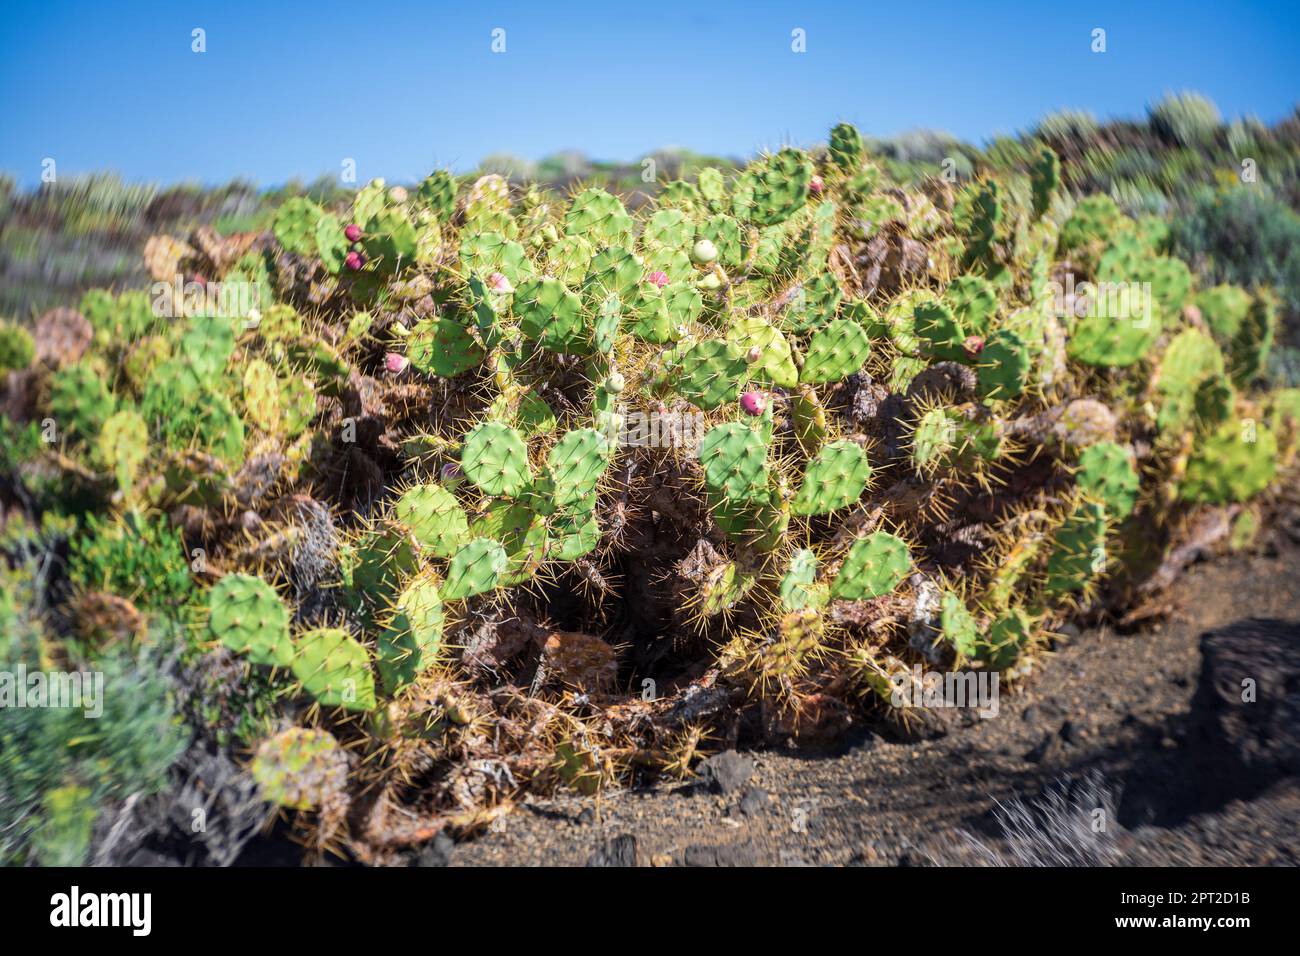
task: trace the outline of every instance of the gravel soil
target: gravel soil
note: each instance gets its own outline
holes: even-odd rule
[[[916,865],[1023,862],[998,819],[998,806],[1042,806],[1045,793],[1088,791],[1075,810],[1102,815],[1106,823],[1099,845],[1075,840],[1073,861],[1128,865],[1293,865],[1300,861],[1300,782],[1288,772],[1238,774],[1218,760],[1205,760],[1196,692],[1202,677],[1203,636],[1212,631],[1266,627],[1286,648],[1300,648],[1300,546],[1281,532],[1260,553],[1229,555],[1190,568],[1168,591],[1170,614],[1124,632],[1106,626],[1066,635],[1030,678],[1013,691],[1002,690],[999,715],[983,720],[970,711],[943,711],[948,720],[905,741],[887,728],[862,728],[834,754],[767,751],[716,756],[697,781],[606,793],[597,801],[577,796],[527,802],[485,834],[457,845],[445,836],[421,850],[417,865]]]

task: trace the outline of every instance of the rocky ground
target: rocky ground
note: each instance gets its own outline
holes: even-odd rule
[[[903,741],[885,728],[862,729],[839,753],[812,755],[795,752],[723,753],[712,758],[699,782],[608,793],[597,802],[577,797],[529,802],[478,839],[457,844],[444,836],[420,851],[418,865],[923,865],[961,863],[1069,862],[1129,865],[1283,865],[1300,863],[1300,800],[1295,723],[1300,702],[1300,545],[1279,529],[1258,553],[1227,556],[1192,568],[1169,591],[1171,614],[1124,633],[1109,627],[1067,634],[1025,685],[1001,695],[999,716],[982,720],[970,712],[944,711],[946,720]],[[1241,673],[1257,681],[1256,704],[1239,703]]]

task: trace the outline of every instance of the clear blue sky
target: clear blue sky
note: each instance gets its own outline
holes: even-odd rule
[[[390,2],[174,2],[6,0],[0,11],[0,167],[32,185],[46,156],[55,158],[60,175],[110,168],[133,180],[221,182],[238,175],[267,185],[339,170],[343,157],[355,157],[360,179],[413,180],[438,164],[466,170],[488,153],[509,152],[531,159],[571,147],[597,158],[633,160],[656,147],[678,145],[734,157],[786,142],[816,143],[834,122],[847,119],[874,136],[929,126],[975,141],[1024,127],[1049,110],[1076,106],[1104,116],[1137,116],[1166,90],[1195,89],[1212,97],[1227,116],[1254,114],[1273,122],[1300,101],[1300,5],[1295,0],[1233,4],[1206,0],[1012,4],[1001,2],[681,2]],[[207,53],[191,53],[191,29],[206,29]],[[1107,53],[1091,53],[1091,30],[1107,30]],[[791,29],[806,30],[807,53],[791,53]],[[506,54],[491,53],[491,31],[506,29]]]

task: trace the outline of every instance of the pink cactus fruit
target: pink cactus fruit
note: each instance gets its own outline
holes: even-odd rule
[[[343,233],[349,242],[356,242],[360,240],[362,236],[362,231],[359,225],[354,223],[346,226]]]
[[[747,414],[754,416],[762,414],[766,407],[766,399],[763,393],[758,391],[751,390],[743,393],[740,397],[740,405],[742,410]]]
[[[811,179],[809,185],[810,191],[815,195],[820,195],[824,188],[824,181],[820,176],[814,175]]]
[[[388,372],[395,375],[404,372],[409,363],[407,357],[395,352],[388,352],[385,357],[385,367]]]
[[[659,288],[662,288],[668,284],[669,278],[665,272],[656,270],[648,274],[647,281]]]
[[[359,271],[364,264],[364,260],[361,254],[355,251],[349,251],[346,256],[344,264],[346,268],[352,271]]]

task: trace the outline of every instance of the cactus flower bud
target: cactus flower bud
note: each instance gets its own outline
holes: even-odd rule
[[[984,348],[985,342],[983,337],[973,335],[966,338],[963,343],[963,349],[967,357],[972,360],[978,357]]]
[[[443,485],[449,489],[453,489],[460,483],[462,476],[462,471],[459,465],[455,462],[447,462],[441,466],[439,473],[439,478]]]
[[[488,286],[495,292],[503,294],[513,293],[515,291],[513,286],[504,274],[497,272],[493,272],[488,278]]]
[[[811,193],[815,195],[819,195],[823,192],[824,186],[824,181],[820,176],[814,175],[809,182],[809,188]]]
[[[359,271],[362,267],[364,263],[364,259],[362,255],[354,250],[346,254],[344,263],[346,268],[352,271]]]
[[[665,272],[661,271],[653,271],[646,277],[647,281],[659,288],[662,288],[668,284],[669,278]]]
[[[619,394],[625,389],[625,377],[620,373],[615,371],[610,373],[605,382],[605,389],[612,394]]]
[[[691,255],[693,262],[700,265],[709,264],[716,260],[718,256],[718,251],[714,243],[707,239],[700,239],[694,244]]]
[[[764,395],[760,392],[751,390],[743,393],[740,398],[740,405],[742,410],[747,414],[754,416],[762,414],[766,407],[766,400]]]
[[[404,203],[408,198],[408,192],[404,187],[398,186],[394,186],[389,191],[389,197],[392,202],[397,204]]]
[[[762,347],[755,345],[748,350],[746,354],[746,361],[751,364],[757,362],[762,356]]]
[[[407,357],[395,352],[388,352],[385,357],[385,366],[388,372],[392,374],[399,374],[405,370],[409,363]]]
[[[349,242],[358,242],[362,236],[362,228],[357,224],[353,223],[346,226],[343,233]]]

